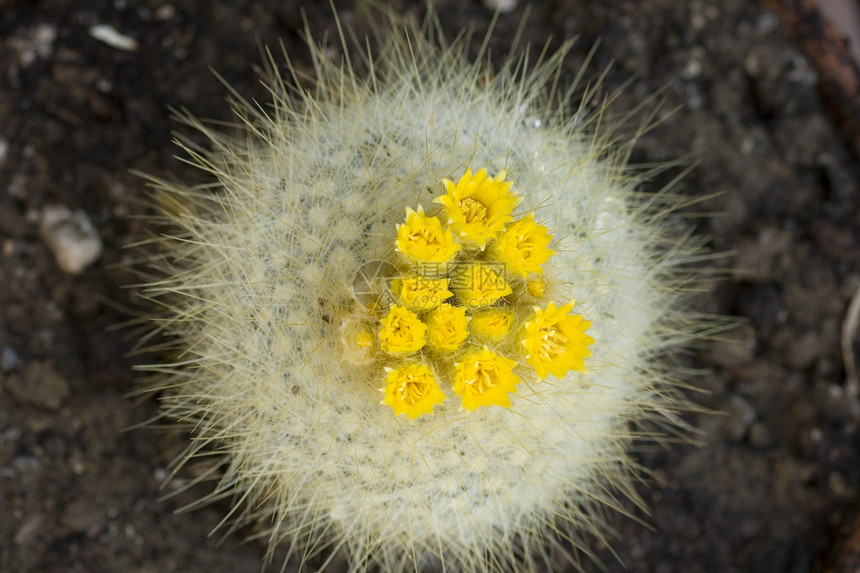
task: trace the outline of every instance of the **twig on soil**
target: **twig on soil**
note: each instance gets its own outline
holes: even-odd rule
[[[860,287],[858,287],[850,303],[842,325],[841,343],[843,358],[846,374],[845,394],[850,403],[855,417],[860,419],[860,404],[857,399],[860,395],[860,382],[858,378],[856,359],[853,350],[853,341],[860,325]]]
[[[825,15],[819,11],[814,0],[762,0],[763,4],[773,11],[778,16],[794,38],[811,59],[820,78],[819,87],[822,97],[836,119],[837,125],[856,160],[860,162],[860,70],[849,54],[845,40]]]

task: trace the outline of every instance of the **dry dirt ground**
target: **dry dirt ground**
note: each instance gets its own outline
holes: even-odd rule
[[[128,170],[194,177],[174,156],[169,107],[188,108],[201,117],[229,118],[224,89],[208,69],[214,68],[243,95],[265,98],[251,65],[260,61],[257,43],[284,44],[299,66],[308,61],[300,39],[303,10],[316,37],[335,30],[328,3],[290,1],[94,0],[90,2],[0,0],[0,411],[0,570],[9,572],[258,571],[261,548],[232,535],[222,543],[208,534],[226,510],[223,504],[180,515],[173,512],[201,494],[193,490],[161,502],[159,485],[184,438],[170,433],[125,429],[153,415],[155,402],[133,403],[124,396],[136,385],[131,366],[147,357],[125,358],[135,343],[128,331],[116,330],[135,301],[127,287],[136,279],[119,265],[131,255],[121,247],[141,237],[146,206],[142,181]],[[536,44],[580,37],[564,69],[570,79],[596,40],[601,42],[589,70],[595,74],[614,61],[605,83],[610,90],[633,78],[616,107],[628,110],[661,87],[666,109],[679,109],[639,142],[633,161],[651,164],[694,153],[699,163],[683,182],[683,193],[714,196],[695,208],[718,215],[694,220],[715,251],[734,253],[711,266],[724,278],[695,301],[703,311],[742,317],[743,324],[721,340],[691,354],[691,363],[708,370],[691,382],[703,390],[694,399],[724,415],[687,415],[702,430],[700,447],[680,445],[635,454],[657,479],[638,488],[651,507],[650,515],[629,507],[647,526],[618,515],[613,521],[620,534],[614,545],[625,570],[604,546],[595,548],[611,572],[823,572],[858,513],[860,435],[844,393],[846,375],[840,350],[840,328],[852,295],[860,286],[860,172],[819,96],[814,69],[773,16],[753,0],[559,0],[533,3],[524,38]],[[62,272],[39,230],[39,222],[49,204],[85,212],[104,244],[101,258],[77,276]],[[492,16],[479,1],[437,1],[442,26],[452,35],[469,23],[484,31]],[[492,44],[495,57],[501,57],[522,18],[523,5],[500,19]],[[134,51],[93,38],[90,28],[105,23],[138,44]],[[361,28],[365,2],[336,2],[344,20]],[[402,1],[398,10],[420,12],[416,4]],[[656,190],[665,180],[645,185]]]

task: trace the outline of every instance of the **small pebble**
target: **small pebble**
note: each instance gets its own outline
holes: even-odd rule
[[[37,539],[38,533],[44,522],[44,516],[40,513],[36,513],[28,516],[19,527],[13,539],[14,543],[18,545],[28,545]]]
[[[786,347],[780,351],[780,355],[783,361],[788,365],[799,370],[805,370],[812,366],[818,358],[828,351],[827,342],[820,333],[814,332],[808,332],[796,338],[791,338]]]
[[[20,363],[20,359],[18,354],[11,346],[4,346],[0,352],[0,371],[9,372],[17,368]]]
[[[74,212],[63,206],[49,206],[43,210],[40,225],[40,232],[43,239],[52,251],[59,266],[64,272],[75,275],[80,273],[100,256],[102,249],[102,245],[99,235],[86,214],[81,211]]]
[[[12,48],[17,52],[19,64],[23,67],[29,67],[38,59],[44,59],[51,55],[58,33],[57,28],[52,24],[44,23],[38,25],[34,28],[26,29],[18,36],[11,38],[9,42]]]
[[[164,4],[157,9],[155,13],[156,19],[161,20],[168,20],[172,19],[176,15],[176,11],[175,7],[171,4]]]
[[[111,26],[104,24],[90,26],[89,31],[90,36],[114,48],[125,51],[135,51],[139,49],[140,45],[135,39],[121,33]]]
[[[486,8],[494,11],[498,10],[499,12],[504,14],[512,12],[517,6],[519,0],[483,0],[483,3]]]
[[[714,342],[710,350],[711,359],[717,365],[728,368],[735,368],[750,362],[755,356],[757,342],[755,329],[748,323],[726,332],[721,338]]]
[[[70,394],[70,389],[67,382],[49,363],[40,361],[30,361],[22,373],[13,373],[6,378],[4,385],[15,401],[21,404],[36,406],[47,410],[58,411]]]
[[[734,281],[741,281],[759,283],[770,281],[776,273],[776,268],[780,257],[790,251],[793,239],[791,232],[773,227],[767,227],[761,231],[756,239],[745,239],[738,248],[738,253],[732,273]]]
[[[82,497],[71,502],[66,508],[61,518],[62,525],[68,530],[74,532],[81,532],[90,529],[96,529],[104,522],[104,515],[99,503],[95,500]]]
[[[772,443],[771,433],[766,425],[760,422],[755,422],[750,426],[749,433],[749,441],[752,446],[759,449],[764,449],[770,447]]]
[[[731,395],[725,407],[727,416],[723,424],[723,430],[725,435],[731,440],[735,442],[741,441],[744,437],[755,419],[756,412],[753,406],[746,400],[738,395]]]

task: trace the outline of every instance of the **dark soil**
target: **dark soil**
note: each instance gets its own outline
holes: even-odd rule
[[[252,66],[260,61],[257,41],[274,47],[281,40],[298,66],[308,62],[301,40],[302,9],[315,37],[336,33],[328,3],[288,1],[96,0],[89,2],[0,0],[0,375],[0,570],[9,572],[258,571],[262,547],[233,535],[221,543],[209,534],[226,511],[222,504],[179,515],[173,511],[201,495],[197,489],[160,502],[169,461],[183,447],[184,436],[129,428],[154,414],[154,400],[136,404],[125,397],[137,384],[131,366],[146,357],[126,357],[135,345],[133,329],[118,330],[136,304],[128,286],[137,279],[122,267],[133,257],[123,246],[143,236],[144,223],[134,217],[148,213],[141,182],[129,169],[189,179],[198,176],[173,157],[171,107],[189,109],[201,117],[229,119],[224,88],[208,69],[213,67],[242,94],[266,100]],[[630,572],[823,571],[851,529],[860,494],[860,435],[847,400],[839,331],[851,297],[860,284],[860,171],[818,94],[816,72],[773,15],[751,0],[557,1],[534,2],[524,36],[533,45],[580,37],[564,69],[571,78],[596,40],[601,42],[589,69],[595,74],[615,62],[605,81],[608,92],[633,77],[615,108],[630,109],[661,88],[666,110],[679,109],[640,141],[633,159],[646,164],[692,154],[700,161],[683,183],[684,194],[713,196],[693,209],[718,215],[693,220],[715,251],[734,254],[711,264],[723,279],[696,299],[702,311],[743,317],[745,324],[691,356],[695,364],[709,370],[691,382],[706,391],[694,399],[723,415],[687,415],[702,432],[702,446],[680,445],[636,454],[657,479],[638,488],[653,513],[630,509],[646,526],[619,515],[613,521],[620,534],[613,547]],[[38,230],[42,210],[53,203],[85,211],[105,244],[101,258],[77,277],[62,272]],[[492,16],[478,1],[437,1],[442,25],[452,36],[470,23],[484,31]],[[501,59],[522,20],[523,7],[500,18],[492,44],[493,58]],[[139,42],[137,51],[124,51],[91,37],[89,28],[104,23]],[[343,20],[363,29],[364,3],[337,2]],[[625,570],[605,547],[597,547],[610,572]],[[397,9],[420,13],[421,7],[402,1]],[[191,476],[179,475],[166,489],[176,489]],[[657,189],[678,171],[647,187]]]

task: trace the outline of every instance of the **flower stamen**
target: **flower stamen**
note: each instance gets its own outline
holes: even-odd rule
[[[592,324],[581,316],[570,313],[574,304],[572,300],[567,304],[557,308],[551,301],[544,310],[536,307],[533,320],[526,324],[525,333],[522,343],[527,350],[527,361],[535,370],[539,378],[544,378],[549,374],[560,378],[571,370],[587,372],[583,359],[592,355],[588,347],[595,340],[584,332]]]
[[[386,387],[379,389],[386,394],[382,403],[391,406],[394,410],[395,415],[405,414],[410,418],[416,418],[421,415],[432,413],[435,405],[444,401],[446,397],[439,387],[432,373],[426,365],[419,363],[408,363],[399,368],[386,368]]]
[[[463,409],[472,410],[482,406],[498,405],[507,408],[511,406],[509,392],[516,392],[516,384],[522,380],[511,370],[516,366],[516,362],[496,354],[485,347],[482,351],[472,353],[466,356],[465,360],[455,365],[455,374],[453,388],[454,392],[461,396]]]
[[[450,229],[443,229],[441,221],[437,218],[425,215],[423,208],[419,205],[417,211],[407,208],[405,222],[396,226],[397,236],[394,247],[412,263],[444,263],[449,261],[460,248],[460,245],[455,243]]]
[[[486,207],[479,202],[471,198],[465,198],[460,200],[458,204],[461,212],[462,212],[467,225],[486,225],[488,217]]]
[[[506,264],[510,272],[526,277],[531,273],[539,275],[542,273],[542,265],[555,254],[554,250],[547,248],[553,238],[546,227],[535,222],[533,214],[529,214],[507,226],[505,231],[492,246],[493,254]]]
[[[540,329],[541,337],[543,341],[539,352],[542,359],[550,362],[565,351],[568,340],[556,327],[545,327]]]
[[[499,339],[507,335],[510,330],[513,321],[513,317],[511,313],[497,309],[492,309],[476,313],[470,322],[470,328],[475,335],[492,339]]]
[[[361,330],[354,335],[354,341],[356,346],[366,348],[372,346],[373,342],[373,333],[368,330]]]
[[[464,308],[443,304],[430,313],[427,319],[427,339],[431,347],[444,351],[450,351],[457,350],[469,334],[468,327],[468,319]]]
[[[447,178],[442,181],[447,193],[433,200],[443,205],[448,216],[449,227],[464,241],[483,250],[489,240],[495,239],[503,230],[506,224],[513,219],[512,214],[514,208],[522,199],[511,192],[512,182],[505,181],[506,171],[502,170],[494,177],[488,177],[486,169],[481,169],[473,175],[469,168],[456,184]]]
[[[416,314],[401,306],[393,305],[387,316],[381,319],[381,328],[378,335],[381,342],[381,348],[390,354],[406,354],[414,352],[423,347],[425,343],[425,334],[427,327],[419,319]]]

